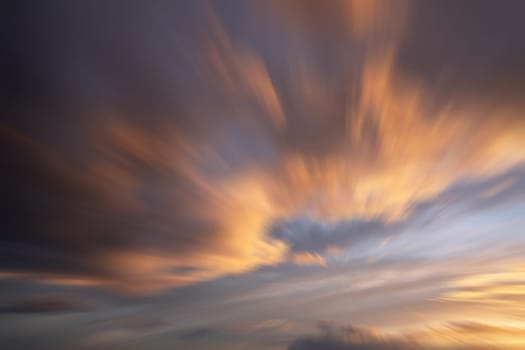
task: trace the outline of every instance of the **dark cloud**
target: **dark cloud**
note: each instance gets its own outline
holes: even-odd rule
[[[294,340],[287,348],[289,350],[377,350],[412,350],[426,348],[422,346],[412,342],[398,340],[394,340],[375,335],[369,331],[363,328],[356,328],[351,326],[340,329],[328,324],[320,324],[321,335],[305,337]]]
[[[288,350],[398,350],[421,349],[421,347],[417,347],[409,344],[377,342],[365,343],[350,343],[339,340],[341,339],[326,337],[321,337],[315,338],[307,338],[294,341],[288,348]]]
[[[7,305],[0,306],[0,313],[53,313],[76,312],[85,311],[89,310],[88,304],[80,300],[58,296],[38,296],[40,297],[35,297],[17,300]]]
[[[424,344],[410,340],[396,340],[391,338],[372,335],[365,330],[361,330],[350,327],[348,327],[343,330],[339,330],[336,334],[331,330],[324,334],[316,336],[308,336],[299,338],[295,340],[288,346],[287,350],[424,350],[442,350],[446,349],[463,350],[493,350],[504,349],[504,347],[493,345],[486,345],[482,342],[479,344],[472,344],[460,343],[453,345],[437,346]]]
[[[205,340],[205,339],[210,337],[217,333],[217,330],[207,327],[200,327],[202,328],[197,328],[184,331],[180,333],[179,338],[179,339],[184,340]]]
[[[185,164],[180,159],[181,147],[188,140],[197,145],[196,135],[215,133],[214,125],[225,120],[220,112],[209,116],[209,111],[232,112],[223,102],[222,91],[205,70],[207,62],[196,62],[212,40],[214,28],[207,13],[213,9],[209,3],[171,5],[162,1],[155,5],[133,2],[123,7],[118,4],[83,4],[79,2],[53,1],[43,6],[36,4],[28,7],[13,2],[8,9],[8,20],[2,24],[10,34],[4,48],[3,63],[8,67],[3,106],[5,116],[1,131],[2,161],[5,166],[5,195],[0,246],[2,267],[8,270],[65,275],[115,281],[127,273],[127,267],[107,261],[108,257],[144,253],[151,256],[167,253],[181,260],[196,251],[215,249],[223,239],[220,225],[195,213],[208,200],[207,196],[186,173]],[[245,138],[242,125],[235,125],[220,138],[236,135],[234,141],[222,144],[220,152],[232,167],[243,166],[247,155],[268,154],[266,145],[259,146],[255,137]],[[217,177],[222,172],[231,174],[215,164],[222,162],[196,159],[198,169]],[[205,272],[201,267],[190,266],[194,271]],[[178,276],[176,265],[171,274]],[[190,269],[179,275],[185,278]]]
[[[525,78],[525,44],[522,39],[525,27],[520,15],[525,9],[523,2],[512,0],[500,1],[496,7],[492,1],[474,1],[466,0],[453,2],[433,1],[413,1],[408,21],[397,60],[401,69],[411,77],[421,80],[440,97],[440,101],[449,100],[468,99],[470,103],[478,103],[482,100],[486,103],[502,105],[508,104],[521,105]]]

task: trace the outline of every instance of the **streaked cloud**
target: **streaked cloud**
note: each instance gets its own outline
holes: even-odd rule
[[[8,347],[34,348],[32,336],[57,349],[119,348],[266,349],[313,349],[518,348],[523,346],[524,263],[525,171],[525,64],[523,5],[514,1],[486,2],[310,0],[169,2],[91,3],[55,1],[29,6],[14,4],[7,9],[5,54],[6,84],[0,135],[5,207],[0,240],[0,332]],[[320,333],[311,333],[311,325],[327,319]],[[97,306],[79,312],[82,304]]]
[[[282,3],[283,7],[301,8],[295,15],[306,16],[301,22],[342,11],[334,20],[350,24],[348,50],[357,50],[363,58],[347,64],[345,50],[342,57],[307,58],[300,55],[318,43],[314,40],[284,51],[275,59],[233,35],[213,5],[187,6],[200,15],[199,28],[187,23],[183,29],[196,39],[194,47],[170,44],[166,50],[183,58],[188,72],[173,71],[163,79],[167,88],[176,85],[184,74],[191,74],[195,81],[180,93],[180,104],[160,100],[158,108],[142,106],[151,119],[134,118],[119,106],[118,98],[108,99],[94,113],[104,115],[89,118],[89,129],[65,122],[64,128],[81,140],[75,150],[67,149],[13,123],[3,128],[3,138],[7,148],[13,190],[8,200],[21,203],[13,207],[10,246],[19,245],[5,270],[36,273],[31,265],[39,255],[44,279],[58,281],[86,279],[104,286],[148,292],[168,287],[175,287],[287,261],[289,242],[275,238],[268,229],[280,222],[311,216],[313,221],[339,224],[345,237],[345,222],[364,220],[387,226],[408,216],[415,205],[436,197],[458,182],[483,180],[501,174],[525,161],[524,144],[525,126],[514,105],[495,107],[461,101],[461,95],[442,102],[415,77],[406,75],[398,69],[398,51],[403,41],[404,25],[410,13],[405,5],[390,11],[381,3],[337,2],[324,5]],[[146,39],[128,45],[130,70],[149,45],[147,39],[165,29],[158,24],[144,33]],[[169,69],[170,63],[152,58],[139,69],[145,72]],[[105,46],[122,38],[117,30],[104,37],[93,36],[94,42]],[[375,31],[384,38],[369,48],[359,44]],[[52,200],[54,205],[23,207],[22,191],[36,204]],[[337,77],[324,71],[326,63],[341,64],[341,74]],[[133,28],[141,14],[131,13],[121,26]],[[74,28],[81,31],[91,24],[91,14]],[[135,104],[133,91],[122,91],[124,101]],[[277,16],[274,20],[285,28],[294,24]],[[292,35],[276,41],[277,46],[295,40]],[[71,274],[63,269],[63,261],[73,261]],[[125,82],[119,75],[105,84]],[[305,252],[291,259],[304,262]],[[176,273],[186,266],[192,269],[183,274]],[[165,14],[155,13],[161,24]],[[23,255],[38,246],[39,252]],[[266,11],[259,20],[268,21]],[[319,6],[321,15],[311,11]],[[70,52],[56,53],[67,58]],[[356,232],[363,237],[370,233]]]

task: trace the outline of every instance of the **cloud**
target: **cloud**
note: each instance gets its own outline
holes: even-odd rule
[[[316,350],[320,349],[333,350],[370,350],[374,349],[381,350],[403,350],[420,349],[425,348],[412,342],[383,337],[370,330],[350,326],[340,329],[334,328],[329,325],[321,326],[321,334],[316,336],[305,337],[294,340],[287,348],[289,350]]]
[[[508,349],[513,349],[520,345],[515,341],[523,334],[521,329],[513,328],[496,327],[479,323],[460,322],[438,329],[428,329],[424,331],[412,333],[408,331],[395,335],[382,334],[381,332],[361,327],[350,326],[346,327],[338,327],[322,322],[319,327],[320,331],[319,335],[301,337],[290,343],[287,349],[292,350],[316,350],[320,349],[335,350],[384,350],[455,349],[467,350],[480,349]],[[500,341],[492,342],[487,340],[494,335],[498,335],[502,337]],[[510,337],[515,340],[504,341],[505,337]]]
[[[187,330],[179,335],[179,339],[186,340],[204,340],[204,339],[214,335],[217,331],[211,328],[197,328],[195,329]]]
[[[42,296],[38,297],[34,297],[17,300],[7,305],[0,306],[0,313],[55,313],[74,312],[85,311],[88,309],[86,304],[79,300],[61,297],[49,296]]]
[[[276,263],[285,248],[284,244],[261,237],[260,220],[243,207],[245,200],[229,188],[215,190],[230,192],[213,194],[212,190],[178,173],[179,169],[169,170],[165,177],[157,172],[164,165],[152,163],[162,159],[139,159],[151,162],[145,167],[154,167],[153,172],[137,166],[137,173],[131,174],[133,163],[120,168],[110,162],[93,164],[86,173],[66,163],[43,146],[15,132],[4,130],[7,156],[11,166],[7,181],[12,184],[8,193],[10,218],[5,231],[7,244],[2,247],[7,251],[3,254],[4,268],[27,272],[47,281],[88,280],[93,284],[106,285],[131,290],[137,279],[148,278],[151,290],[164,286],[179,285],[228,272],[239,272],[263,262]],[[204,216],[193,212],[192,206],[181,207],[179,201],[185,198],[197,205],[201,200],[190,192],[180,191],[181,186],[206,196],[210,209]],[[223,210],[237,210],[253,220],[236,223],[225,222],[231,218]],[[133,149],[128,154],[136,159],[147,156]],[[253,236],[241,236],[240,229],[247,229]],[[31,207],[26,205],[27,198],[32,198]],[[142,190],[148,198],[139,198]],[[187,268],[182,273],[177,267]],[[163,185],[170,189],[161,191]],[[249,246],[243,247],[244,242],[249,242]],[[72,201],[81,204],[71,206]],[[177,251],[177,257],[170,256]],[[150,179],[155,185],[149,186]],[[176,236],[171,235],[176,228]]]
[[[327,337],[321,337],[319,338],[309,338],[297,340],[288,347],[288,350],[319,350],[323,349],[330,350],[398,350],[421,349],[413,345],[400,343],[379,342],[361,343],[354,343],[342,341],[338,339],[334,339]]]
[[[494,324],[471,321],[456,321],[436,327],[432,327],[410,334],[410,337],[417,339],[429,345],[430,349],[457,348],[462,349],[518,349],[522,347],[524,343],[524,329],[511,324]]]
[[[444,4],[438,1],[412,2],[407,25],[408,29],[404,34],[398,54],[398,68],[406,74],[423,82],[426,88],[432,89],[436,96],[440,96],[441,100],[464,99],[476,105],[482,98],[488,106],[523,106],[519,94],[523,91],[525,47],[520,37],[525,28],[517,13],[524,9],[522,3],[508,1],[495,6],[485,0],[475,5],[468,2]]]
[[[295,253],[292,257],[292,261],[297,264],[302,265],[316,265],[327,266],[327,264],[324,258],[318,254],[312,253],[305,252],[301,253]]]
[[[386,223],[379,219],[367,221],[363,220],[343,220],[332,223],[328,222],[323,222],[312,219],[304,218],[299,218],[288,222],[278,223],[271,230],[273,237],[287,242],[293,252],[310,252],[329,253],[331,248],[338,247],[342,250],[352,244],[387,235],[394,228],[387,227]]]
[[[525,332],[523,325],[523,317],[513,316],[523,310],[523,304],[525,300],[525,286],[523,282],[524,268],[521,261],[510,262],[485,273],[476,273],[449,281],[447,290],[436,299],[443,305],[450,305],[457,310],[457,314],[461,315],[461,310],[475,306],[479,310],[483,310],[484,317],[493,323],[485,328],[476,322],[476,318],[469,322],[456,321],[451,323],[450,328],[458,333],[457,338],[465,339],[465,342],[474,341],[478,333],[483,333],[486,340],[493,343],[506,344],[525,344]],[[504,332],[509,332],[509,338],[505,339]],[[449,317],[456,313],[451,312]]]
[[[11,19],[13,39],[6,44],[9,90],[4,108],[8,117],[1,128],[2,158],[5,162],[7,218],[2,227],[1,265],[6,274],[50,283],[101,286],[129,292],[148,293],[254,270],[261,267],[283,263],[296,254],[295,261],[321,260],[330,246],[345,246],[376,236],[382,239],[389,227],[409,218],[413,212],[463,181],[481,182],[501,176],[524,162],[525,126],[520,105],[514,102],[496,105],[484,98],[474,105],[468,97],[478,84],[472,81],[454,96],[444,96],[427,85],[426,68],[403,69],[421,43],[417,35],[420,27],[427,31],[427,25],[412,17],[420,5],[388,7],[375,2],[365,5],[360,2],[288,2],[268,5],[267,12],[259,13],[257,5],[238,5],[252,21],[232,20],[219,4],[198,3],[155,6],[137,3],[124,9],[115,4],[102,7],[86,4],[79,6],[57,2],[44,9],[39,17],[15,5]],[[520,28],[513,19],[501,34],[513,42]],[[496,68],[486,80],[492,83],[492,73],[504,90],[513,90]],[[471,27],[462,15],[452,18],[454,28]],[[495,61],[507,63],[507,50],[494,50]],[[480,21],[491,17],[490,13],[477,12]]]

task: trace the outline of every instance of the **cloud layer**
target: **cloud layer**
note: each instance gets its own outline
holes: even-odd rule
[[[327,4],[287,1],[264,4],[237,4],[237,9],[254,17],[253,23],[232,20],[232,13],[217,4],[133,5],[124,10],[115,4],[104,7],[53,3],[38,15],[14,5],[11,23],[15,39],[7,45],[10,89],[5,107],[7,118],[1,127],[2,148],[6,166],[8,218],[2,231],[2,263],[4,271],[58,283],[103,285],[126,290],[174,287],[288,261],[305,262],[306,255],[292,255],[296,252],[320,254],[331,245],[345,245],[372,235],[409,216],[416,205],[436,197],[460,181],[481,181],[504,173],[525,161],[525,129],[522,100],[517,96],[524,51],[519,39],[521,24],[506,3],[494,13],[479,5],[474,21],[496,23],[500,33],[484,42],[465,17],[466,5],[452,11],[445,6],[404,3],[394,9],[386,3],[334,2]],[[306,219],[313,222],[298,240],[288,233],[273,233],[272,229],[292,231]],[[490,60],[466,54],[484,49],[491,48]],[[327,223],[332,227],[329,240],[319,231]],[[444,32],[435,28],[445,17],[449,24]],[[499,49],[500,36],[509,44]],[[440,51],[438,64],[431,54]],[[508,63],[513,62],[513,74],[509,74]]]
[[[0,127],[0,157],[2,161],[2,216],[0,235],[0,340],[9,348],[93,349],[306,350],[519,349],[525,347],[525,259],[525,104],[525,53],[523,5],[520,1],[380,1],[328,0],[152,2],[86,2],[61,0],[35,4],[10,3],[2,25],[5,74]],[[314,334],[310,327],[320,320],[330,320]]]

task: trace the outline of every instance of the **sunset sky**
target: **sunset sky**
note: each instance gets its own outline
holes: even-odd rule
[[[13,1],[2,10],[2,94],[0,130],[2,169],[2,212],[0,244],[0,349],[5,350],[187,350],[523,350],[525,341],[525,1],[286,0],[166,1],[62,1]]]

